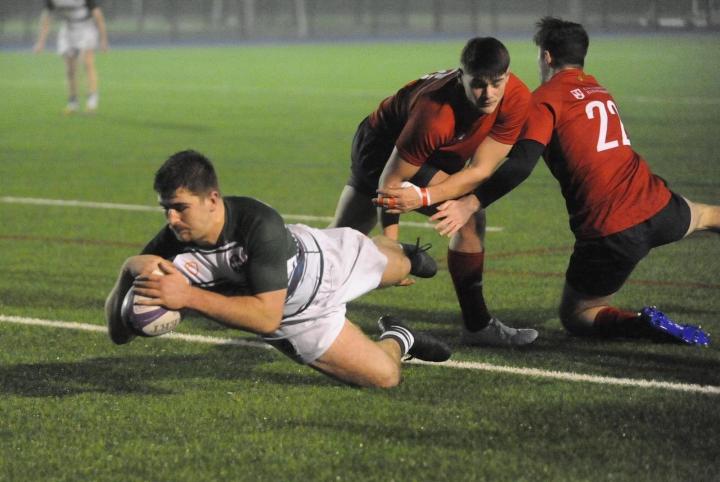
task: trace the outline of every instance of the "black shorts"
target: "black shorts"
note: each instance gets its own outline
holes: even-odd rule
[[[618,291],[628,278],[640,260],[644,258],[652,248],[677,241],[683,238],[689,228],[691,220],[691,213],[687,202],[679,195],[672,193],[671,199],[663,209],[646,221],[620,232],[606,237],[583,240],[576,240],[566,273],[566,281],[573,289],[584,294],[598,297],[607,296]]]
[[[395,146],[395,138],[388,134],[382,134],[371,128],[369,124],[369,117],[367,117],[359,124],[353,140],[351,154],[351,174],[347,184],[362,193],[374,197],[376,193],[382,172]],[[427,186],[432,178],[440,169],[425,162],[409,182],[419,186]]]

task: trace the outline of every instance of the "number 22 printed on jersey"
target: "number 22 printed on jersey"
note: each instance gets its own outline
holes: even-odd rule
[[[622,145],[631,145],[627,136],[616,106],[612,100],[608,100],[604,103],[596,100],[587,103],[585,109],[588,119],[596,119],[596,111],[599,116],[599,127],[597,145],[597,151],[599,152],[618,147],[620,145],[617,139],[608,140],[608,123],[616,119],[620,124],[620,128],[622,135]]]

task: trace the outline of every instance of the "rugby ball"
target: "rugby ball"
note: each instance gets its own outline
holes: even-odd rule
[[[121,308],[121,316],[128,327],[135,333],[141,336],[152,337],[159,336],[173,331],[182,320],[182,316],[181,311],[169,310],[161,306],[141,305],[136,302],[148,298],[135,294],[134,289],[130,288],[123,301]]]

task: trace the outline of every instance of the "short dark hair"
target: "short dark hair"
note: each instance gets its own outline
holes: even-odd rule
[[[507,71],[510,64],[510,55],[504,44],[495,38],[491,37],[475,37],[468,41],[462,51],[460,59],[461,66],[465,73],[469,74],[476,77],[489,78],[496,78],[501,76]]]
[[[554,67],[562,67],[570,65],[584,66],[584,61],[589,45],[589,36],[581,24],[563,20],[555,17],[545,16],[536,25],[538,29],[533,38],[534,42],[540,49],[549,51],[553,59]]]
[[[169,157],[158,170],[155,175],[154,184],[154,189],[162,198],[171,198],[177,189],[184,188],[196,195],[204,196],[213,191],[219,191],[218,179],[214,168],[210,160],[200,153],[193,150],[185,150],[176,153]]]

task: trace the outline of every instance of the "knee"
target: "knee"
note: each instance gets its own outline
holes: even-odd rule
[[[401,364],[399,360],[398,361],[392,360],[388,358],[374,367],[371,373],[366,374],[363,385],[372,388],[381,388],[385,389],[395,387],[399,385],[401,381]]]
[[[564,313],[561,310],[560,316],[560,320],[566,332],[572,335],[579,336],[587,336],[591,334],[592,325],[586,322],[576,315]]]
[[[401,370],[399,366],[395,366],[388,369],[374,377],[373,378],[371,386],[375,388],[382,388],[384,389],[393,388],[399,385],[401,381]]]
[[[589,316],[592,314],[592,310],[585,310],[581,307],[573,304],[562,303],[559,309],[559,314],[560,320],[564,328],[569,334],[577,336],[589,336],[593,334],[593,317]]]

